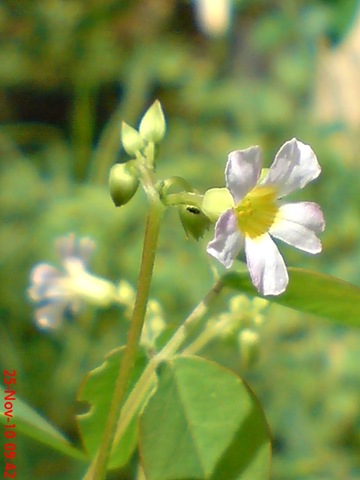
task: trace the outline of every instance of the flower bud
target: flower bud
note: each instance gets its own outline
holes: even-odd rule
[[[243,363],[245,367],[249,367],[253,366],[256,362],[259,356],[259,337],[257,333],[251,329],[247,328],[239,333],[238,339],[241,357]]]
[[[122,163],[120,164],[116,164],[111,168],[109,176],[109,186],[110,194],[114,203],[116,207],[124,205],[134,196],[138,187],[139,180],[135,172],[130,169],[127,163]]]
[[[179,216],[187,237],[191,236],[197,240],[203,236],[206,230],[208,230],[211,223],[210,221],[198,208],[191,206],[180,205],[178,208]]]
[[[121,141],[125,151],[130,155],[134,155],[144,147],[144,143],[138,131],[129,125],[125,122],[122,122]]]
[[[165,118],[162,109],[160,102],[156,100],[147,111],[144,115],[140,123],[139,129],[140,135],[143,139],[149,142],[157,143],[164,137],[166,128]]]

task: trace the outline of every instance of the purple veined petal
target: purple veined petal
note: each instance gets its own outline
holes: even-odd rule
[[[300,203],[286,204],[281,206],[278,213],[276,221],[271,227],[269,231],[270,235],[292,246],[308,253],[315,254],[321,252],[322,248],[321,242],[315,234],[324,230],[325,224],[322,212],[320,208],[316,203],[308,202],[298,202]]]
[[[233,197],[235,204],[239,203],[244,196],[256,185],[261,173],[262,161],[260,146],[255,146],[247,149],[234,151],[229,154],[225,172],[226,185]]]
[[[322,249],[322,245],[316,234],[322,232],[325,227],[325,223],[322,211],[319,205],[313,202],[300,202],[296,203],[283,204],[279,209],[276,222],[271,227],[269,233],[274,237],[296,248],[312,254],[318,254]]]
[[[263,185],[271,185],[276,187],[278,192],[278,199],[298,189],[300,189],[319,176],[321,169],[317,161],[316,156],[311,147],[293,138],[282,146],[276,155],[267,175],[261,183]]]
[[[287,203],[280,206],[279,209],[278,215],[281,219],[291,221],[299,224],[304,226],[311,230],[315,233],[320,233],[324,231],[325,227],[325,222],[322,210],[318,204],[314,202],[297,202],[293,203]]]
[[[235,259],[241,250],[242,249],[244,240],[239,230],[236,217],[232,209],[229,209],[220,216],[215,226],[215,238],[208,244],[207,251],[208,253],[215,258],[227,268],[231,267]]]
[[[278,295],[285,291],[288,284],[288,274],[286,266],[282,257],[276,245],[267,233],[255,239],[246,237],[245,242],[245,250],[248,267],[253,284],[262,295]]]

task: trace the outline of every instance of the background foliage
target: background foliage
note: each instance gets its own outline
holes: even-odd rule
[[[99,243],[92,270],[113,280],[125,278],[135,286],[146,210],[141,192],[125,209],[114,209],[107,191],[107,171],[112,164],[127,157],[118,150],[120,118],[133,124],[155,98],[160,98],[167,116],[169,131],[160,149],[158,176],[183,175],[199,190],[223,183],[224,165],[228,151],[259,143],[269,164],[280,144],[294,136],[311,145],[318,156],[324,174],[305,194],[322,205],[328,225],[323,237],[324,253],[318,257],[305,257],[283,247],[288,263],[330,273],[359,285],[360,244],[359,167],[359,122],[351,112],[359,97],[349,102],[342,95],[355,78],[354,61],[359,53],[353,39],[358,29],[356,1],[234,1],[229,32],[219,37],[205,34],[195,14],[195,2],[160,0],[66,2],[59,0],[19,1],[6,0],[0,4],[1,47],[0,52],[0,148],[1,256],[0,359],[4,368],[17,370],[18,394],[46,416],[75,442],[80,442],[72,417],[86,407],[75,401],[79,382],[87,370],[98,365],[107,351],[124,341],[127,324],[115,309],[100,313],[95,323],[89,311],[75,324],[67,321],[58,332],[41,333],[32,322],[33,308],[26,296],[30,269],[37,261],[56,261],[53,239],[70,231],[92,237]],[[263,403],[274,437],[273,479],[355,479],[360,477],[359,332],[273,305],[259,329],[261,350],[258,363],[250,368],[242,362],[232,336],[211,345],[204,352],[244,376]],[[169,212],[163,227],[152,293],[161,303],[170,330],[209,289],[213,277],[204,248],[212,233],[198,244],[186,239],[175,212]],[[83,466],[19,435],[17,465],[24,478],[77,479],[83,470]],[[328,62],[337,65],[343,76],[326,75]],[[131,466],[112,478],[131,479],[135,477]]]

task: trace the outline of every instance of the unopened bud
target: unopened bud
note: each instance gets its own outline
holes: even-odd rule
[[[121,141],[125,151],[130,155],[134,155],[144,147],[144,143],[138,131],[129,125],[125,122],[122,122],[122,130]]]
[[[162,109],[160,102],[156,100],[147,111],[144,115],[140,123],[139,129],[140,135],[143,139],[149,142],[157,143],[164,137],[166,128],[165,118]]]
[[[243,329],[239,334],[238,339],[240,350],[241,358],[243,363],[245,367],[249,367],[253,366],[256,362],[259,356],[259,338],[258,333],[250,329]]]
[[[138,187],[139,180],[136,174],[125,162],[121,164],[116,164],[111,168],[109,176],[109,186],[110,194],[114,203],[116,207],[124,205],[134,196]]]

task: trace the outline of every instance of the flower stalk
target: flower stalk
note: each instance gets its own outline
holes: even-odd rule
[[[105,480],[107,468],[115,435],[118,425],[121,410],[129,379],[134,365],[144,321],[154,265],[157,244],[163,208],[161,201],[151,201],[145,232],[142,259],[138,282],[138,288],[133,313],[123,357],[115,386],[112,400],[98,452],[94,460],[84,478],[84,480]]]

